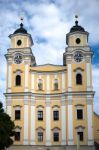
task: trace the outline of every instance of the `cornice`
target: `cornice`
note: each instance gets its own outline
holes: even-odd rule
[[[36,97],[34,96],[43,97],[58,97],[71,96],[86,96],[91,95],[93,97],[95,93],[94,91],[79,91],[81,92],[76,91],[72,91],[70,92],[56,93],[52,93],[54,94],[50,93],[51,94],[44,93],[38,93],[26,92],[22,92],[8,93],[4,93],[5,97],[11,96],[15,97],[14,96],[16,97],[19,96],[17,97],[22,96],[31,96]]]

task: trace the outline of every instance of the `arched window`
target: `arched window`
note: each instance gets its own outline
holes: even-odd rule
[[[21,127],[17,126],[15,128],[15,141],[20,141],[21,139]]]
[[[76,75],[76,84],[78,85],[82,85],[82,75],[80,73]]]
[[[35,130],[37,130],[37,134],[36,138],[37,136],[37,141],[39,142],[43,142],[44,138],[44,131],[45,129],[41,127],[40,127]]]
[[[52,129],[53,142],[59,142],[60,140],[60,128],[55,127],[55,128]]]
[[[44,115],[43,109],[44,107],[40,105],[36,107],[38,108],[37,112],[37,120],[38,120],[42,121],[44,118],[43,119]]]
[[[38,82],[38,90],[43,90],[43,83],[42,79],[39,79]]]
[[[58,90],[58,79],[55,79],[54,82],[54,90]]]
[[[18,75],[16,77],[16,86],[20,86],[21,84],[21,77],[22,76]]]
[[[86,128],[82,126],[78,126],[77,128],[76,126],[77,131],[77,135],[78,135],[80,141],[84,141],[84,128]]]

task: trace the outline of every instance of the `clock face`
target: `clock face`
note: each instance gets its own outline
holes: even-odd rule
[[[22,61],[22,54],[18,53],[16,55],[15,53],[14,61],[16,64],[20,64]]]
[[[76,52],[75,52],[74,56],[74,60],[77,62],[81,62],[83,60],[83,56],[82,52],[78,51]]]

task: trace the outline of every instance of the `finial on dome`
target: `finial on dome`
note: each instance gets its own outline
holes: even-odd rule
[[[24,19],[23,14],[20,14],[20,18],[19,16],[20,20],[20,23],[21,21],[20,26],[22,29],[23,27],[23,21]]]
[[[78,26],[78,15],[75,15],[75,20],[76,18],[75,22],[75,25]]]

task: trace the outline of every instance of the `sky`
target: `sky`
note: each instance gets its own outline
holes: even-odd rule
[[[24,26],[31,35],[33,39],[34,43],[34,45],[32,48],[33,53],[36,58],[36,61],[38,65],[42,64],[51,63],[59,65],[59,64],[62,65],[63,61],[63,52],[65,52],[65,48],[67,47],[66,42],[66,35],[70,30],[70,29],[75,23],[75,15],[78,15],[79,25],[80,25],[85,28],[84,29],[90,33],[89,38],[89,44],[91,48],[94,52],[94,55],[92,61],[92,66],[93,72],[92,70],[93,84],[93,89],[96,93],[95,92],[94,103],[94,111],[99,114],[99,90],[98,92],[99,86],[99,0],[0,0],[0,99],[4,104],[5,106],[5,99],[3,93],[5,93],[6,89],[6,60],[4,56],[7,52],[7,49],[10,48],[10,39],[7,37],[11,34],[18,28],[19,28],[21,15],[24,19],[23,24],[24,22]]]

